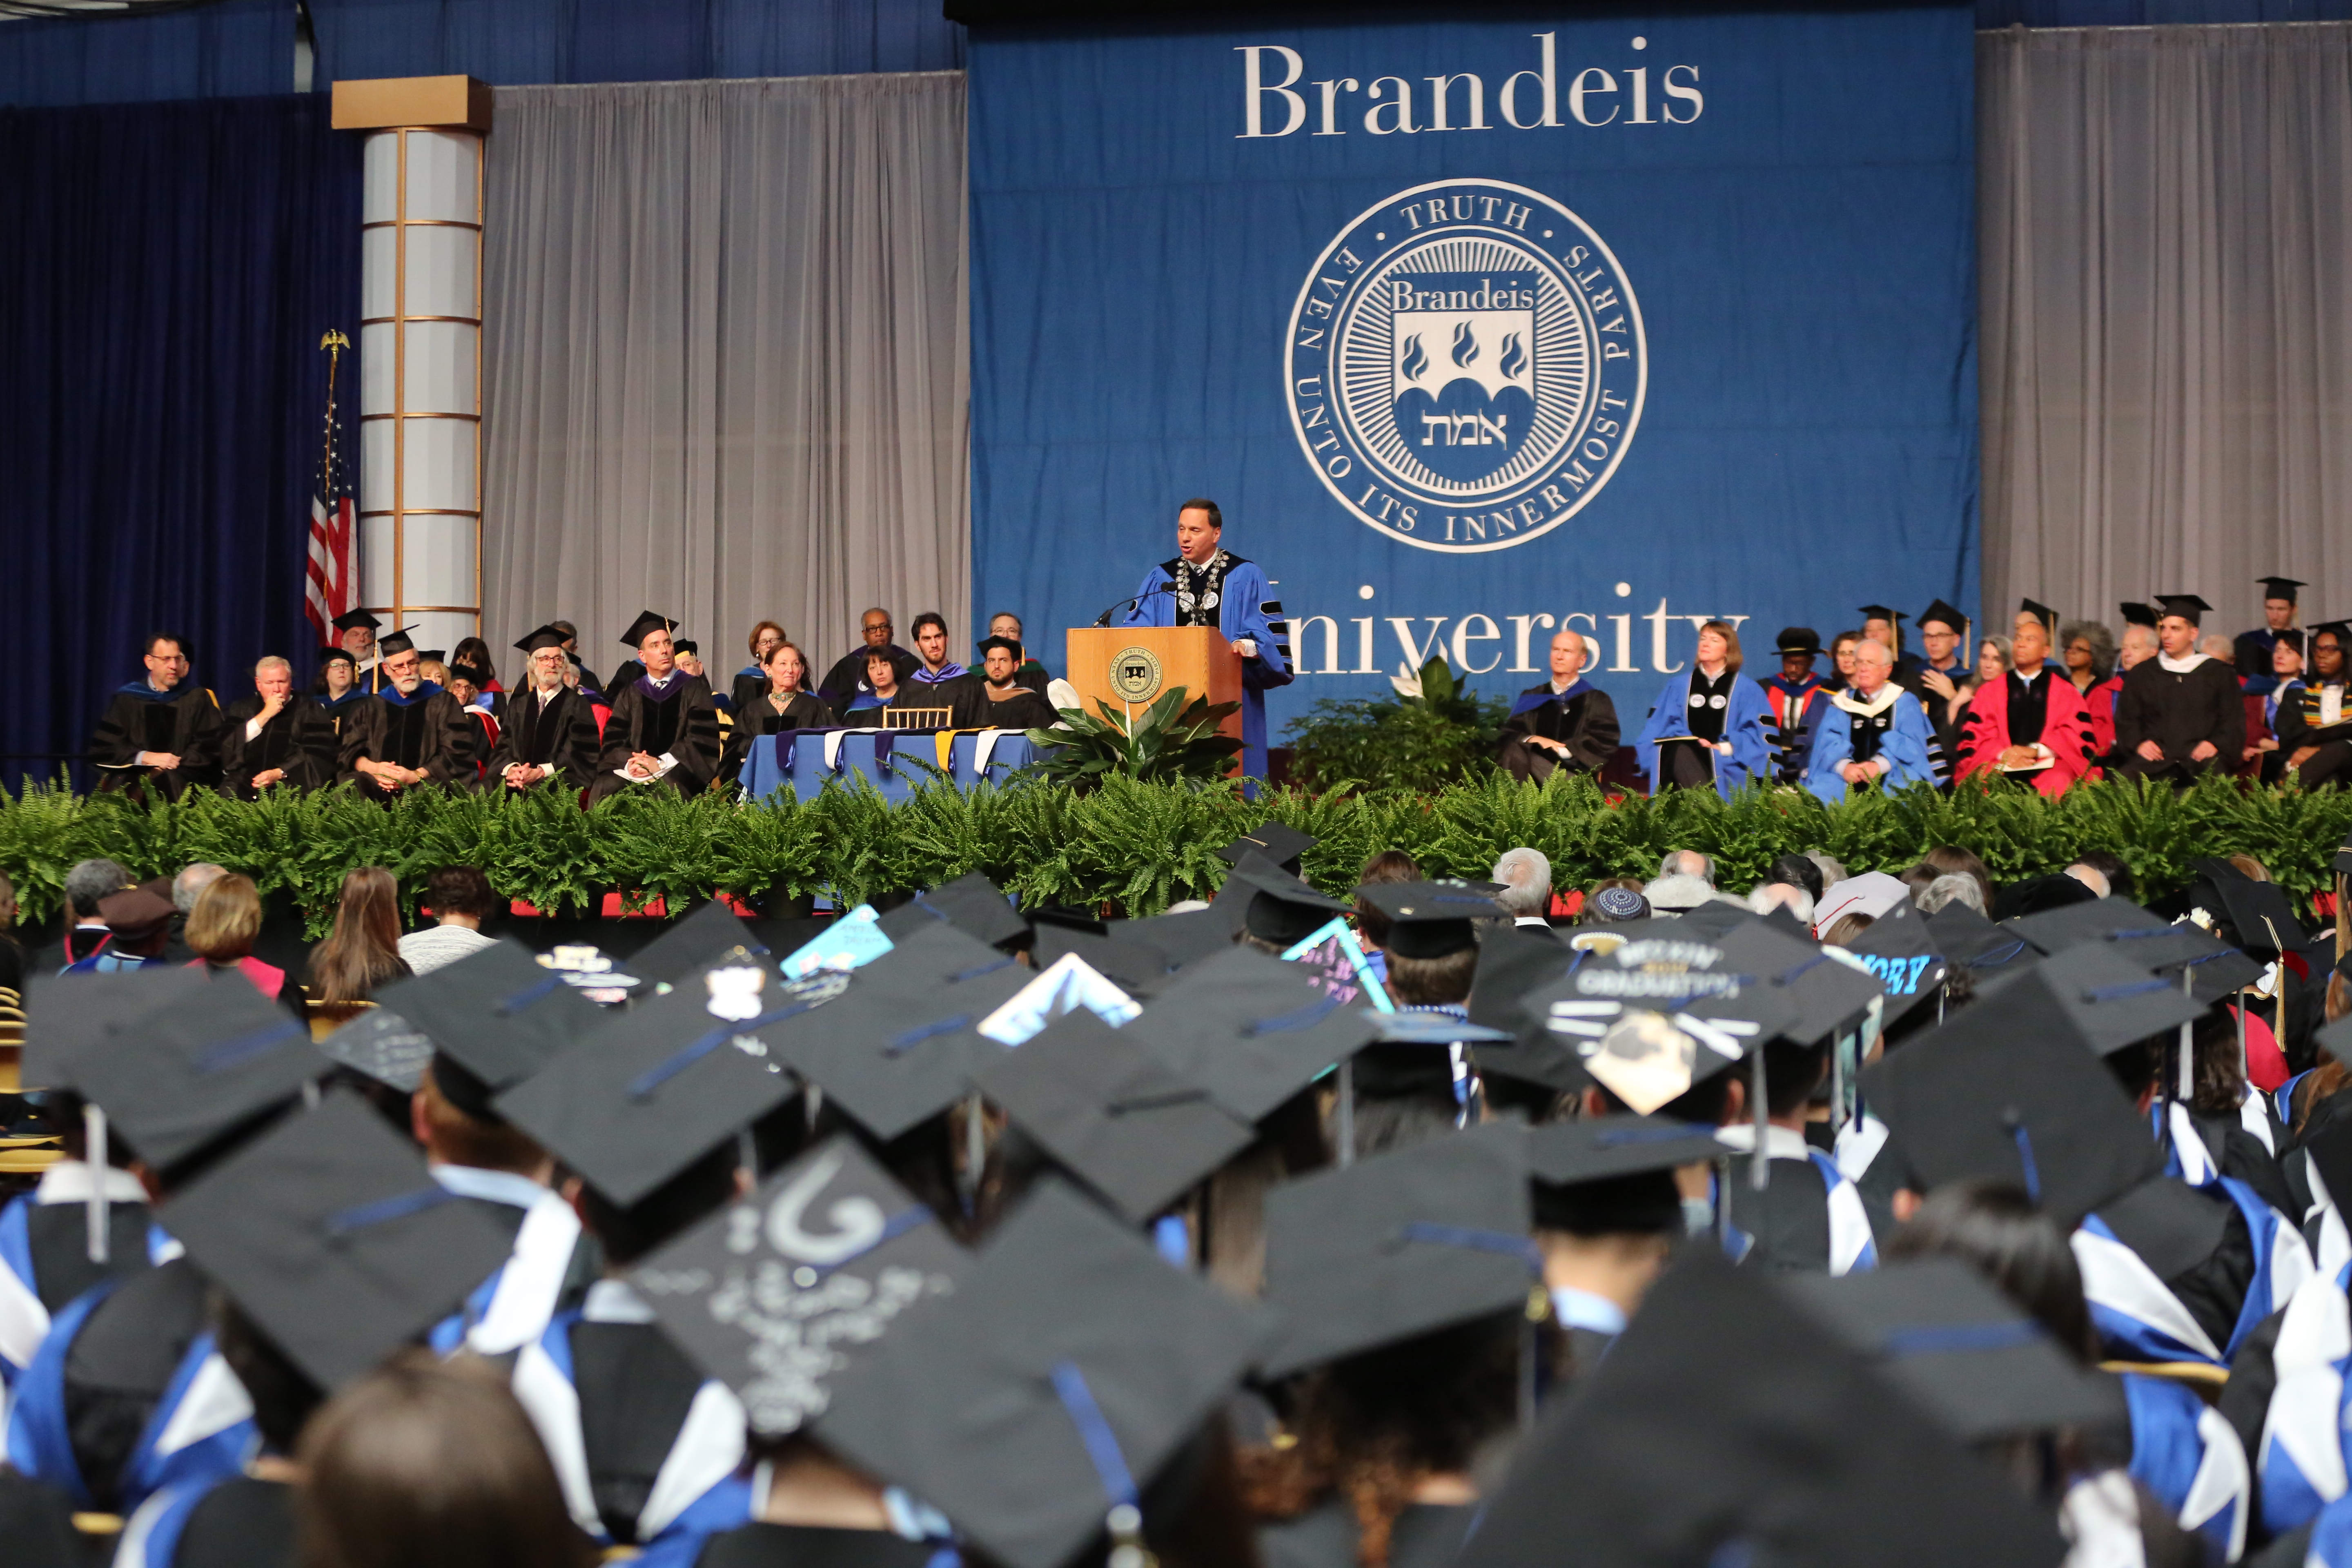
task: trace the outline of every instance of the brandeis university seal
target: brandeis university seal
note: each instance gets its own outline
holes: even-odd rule
[[[1492,551],[1525,542],[1567,522],[1610,482],[1640,421],[1646,383],[1645,335],[1633,289],[1609,247],[1574,212],[1539,192],[1504,182],[1464,178],[1409,188],[1365,211],[1334,239],[1307,275],[1292,314],[1286,353],[1286,394],[1298,442],[1331,494],[1365,524],[1401,542],[1439,551]]]

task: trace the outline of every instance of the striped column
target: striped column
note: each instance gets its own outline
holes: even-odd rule
[[[391,627],[414,625],[420,647],[446,649],[480,631],[481,536],[480,507],[482,175],[489,95],[481,83],[456,77],[335,83],[335,125],[364,132],[361,363],[361,455],[356,562],[361,602]]]

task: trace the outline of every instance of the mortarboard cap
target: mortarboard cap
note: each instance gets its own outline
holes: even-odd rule
[[[2242,876],[2215,879],[2213,887],[2224,910],[2221,910],[2236,933],[2243,952],[2266,961],[2300,948],[2307,939],[2294,914],[2291,899],[2281,886]]]
[[[1066,956],[1074,955],[1092,969],[1130,992],[1144,994],[1155,986],[1167,974],[1167,962],[1158,948],[1099,931],[1053,921],[1039,912],[1031,948],[1032,961],[1041,973]]]
[[[2054,609],[2030,598],[2024,598],[2021,602],[2019,614],[2031,616],[2042,623],[2045,629],[2054,637],[2059,616]]]
[[[1938,597],[1916,617],[1916,623],[1923,629],[1930,624],[1940,623],[1954,634],[1965,633],[1969,626],[1969,620],[1960,610]]]
[[[1776,651],[1780,657],[1817,656],[1822,651],[1817,631],[1808,626],[1791,626],[1782,628],[1778,637]]]
[[[625,646],[634,649],[641,647],[645,640],[656,631],[675,631],[678,623],[648,610],[642,612],[621,637],[620,641]]]
[[[1064,1015],[1016,1049],[982,1068],[976,1079],[981,1091],[1066,1170],[1074,1174],[1131,1224],[1142,1225],[1253,1140],[1251,1126],[1217,1106],[1207,1089],[1173,1070],[1159,1055],[1083,1008]]]
[[[692,639],[677,639],[674,644],[674,650],[677,654],[690,656],[698,656],[698,642]]]
[[[1386,951],[1396,956],[1416,959],[1438,959],[1475,945],[1477,939],[1473,920],[1507,918],[1507,911],[1484,893],[1460,882],[1421,881],[1367,885],[1357,889],[1358,895],[1389,919],[1391,925]]]
[[[355,1096],[338,1091],[315,1110],[286,1119],[176,1196],[158,1213],[206,1278],[228,1294],[314,1384],[329,1392],[363,1373],[404,1342],[420,1338],[507,1259],[513,1240],[503,1228],[435,1181],[420,1154]]]
[[[1645,935],[1588,958],[1564,980],[1536,989],[1522,1003],[1557,1041],[1573,1051],[1585,1075],[1633,1111],[1646,1114],[1675,1100],[1699,1083],[1742,1059],[1794,1024],[1798,1011],[1786,987],[1772,987],[1757,969],[1741,965],[1721,946],[1662,934]]]
[[[81,1049],[69,1065],[78,1089],[100,1106],[145,1163],[161,1172],[179,1167],[229,1134],[293,1099],[304,1084],[324,1075],[329,1065],[311,1044],[305,1025],[248,986],[214,984],[192,1003],[174,1002],[120,1025],[101,1048]]]
[[[992,947],[1016,942],[1030,933],[1030,922],[1014,910],[1002,889],[982,873],[975,872],[914,896],[908,902],[881,916],[882,931],[896,942],[928,921],[941,921]]]
[[[1717,1247],[1687,1247],[1650,1291],[1630,1326],[1569,1399],[1556,1404],[1525,1446],[1458,1560],[1463,1568],[1527,1568],[1560,1560],[1560,1542],[1573,1541],[1578,1568],[1651,1568],[1659,1563],[1803,1563],[1810,1568],[2053,1568],[2067,1550],[2054,1525],[2000,1472],[1969,1452],[1906,1396],[1759,1271],[1734,1268]]]
[[[1301,857],[1318,844],[1316,839],[1281,822],[1267,822],[1216,851],[1220,858],[1237,867],[1253,850],[1273,864],[1299,876]]]
[[[749,964],[769,957],[769,949],[744,921],[719,899],[702,901],[627,960],[630,972],[648,982],[678,986],[697,972],[724,961]]]
[[[2265,576],[2256,580],[2264,587],[2266,599],[2283,600],[2290,604],[2297,603],[2297,590],[2307,584],[2303,581],[2282,576]]]
[[[1551,1035],[1541,1018],[1531,1015],[1522,1005],[1531,992],[1561,979],[1588,958],[1548,932],[1503,926],[1482,942],[1465,1011],[1471,1022],[1510,1034],[1510,1041],[1479,1047],[1477,1058],[1480,1072],[1559,1091],[1580,1089],[1589,1081],[1570,1044]]]
[[[1671,1173],[1680,1166],[1718,1161],[1727,1152],[1710,1127],[1640,1115],[1614,1115],[1539,1125],[1528,1131],[1526,1146],[1536,1226],[1586,1236],[1620,1233],[1679,1234],[1684,1225],[1680,1196]]]
[[[1888,910],[1847,946],[1849,952],[1867,965],[1885,988],[1884,1025],[1890,1026],[1942,988],[1948,968],[1930,932],[1927,921],[1907,900]]]
[[[979,1032],[982,1023],[1036,976],[1016,962],[949,925],[929,921],[887,952],[852,973],[845,991],[820,1009],[781,1019],[763,1033],[780,1059],[876,1136],[887,1141],[942,1111],[971,1090],[980,1068],[1003,1057],[1004,1047]]]
[[[1971,1178],[1993,1178],[2019,1184],[2065,1227],[2161,1171],[2164,1160],[2145,1122],[2068,1015],[2051,981],[2037,970],[1987,994],[1950,1021],[1863,1069],[1862,1096],[1890,1131],[1909,1167],[1929,1186]]]
[[[1843,962],[1828,951],[1759,920],[1752,920],[1716,940],[1726,963],[1759,979],[1761,997],[1780,1002],[1794,1015],[1775,1032],[1796,1044],[1811,1045],[1853,1024],[1884,992],[1879,976],[1865,967]]]
[[[1228,887],[1237,882],[1252,893],[1244,912],[1243,930],[1284,950],[1312,934],[1334,918],[1352,911],[1352,905],[1319,892],[1295,875],[1267,863],[1267,857],[1246,855],[1227,879]]]
[[[1526,1306],[1541,1276],[1540,1256],[1532,1241],[1524,1130],[1506,1123],[1421,1142],[1285,1182],[1265,1194],[1265,1300],[1277,1313],[1280,1326],[1260,1365],[1265,1376],[1277,1377],[1485,1315]]]
[[[669,1338],[704,1371],[738,1394],[753,1434],[772,1438],[794,1432],[826,1410],[835,1381],[896,1329],[903,1314],[953,1289],[971,1263],[929,1210],[913,1199],[853,1138],[835,1134],[772,1174],[751,1197],[706,1218],[636,1266],[629,1279]]]
[[[319,1042],[319,1048],[329,1058],[371,1079],[405,1093],[414,1093],[436,1054],[433,1041],[397,1015],[379,1005],[363,1011]]]
[[[379,638],[376,647],[380,658],[387,658],[415,649],[415,645],[409,634],[416,628],[414,625],[399,628]]]
[[[1115,941],[1148,948],[1160,954],[1169,969],[1176,971],[1230,947],[1233,934],[1223,913],[1210,909],[1199,909],[1109,923],[1109,933]]]
[[[1120,1031],[1121,1038],[1146,1049],[1187,1080],[1202,1084],[1223,1110],[1249,1122],[1268,1115],[1335,1064],[1350,1057],[1374,1037],[1376,1031],[1358,1009],[1343,1006],[1303,971],[1250,949],[1228,947],[1178,974],[1147,1009]]]
[[[26,1089],[67,1089],[76,1087],[76,1061],[84,1051],[109,1048],[110,1038],[141,1016],[171,1009],[191,1009],[200,1005],[211,978],[203,968],[159,965],[117,972],[52,977],[34,986],[28,994],[20,1077]]]
[[[1785,1275],[1775,1281],[1809,1312],[1941,1423],[1951,1435],[1969,1444],[2068,1427],[2123,1426],[2128,1419],[2121,1382],[2084,1365],[1969,1264],[1953,1257],[1928,1257],[1841,1277]]]
[[[1903,614],[1885,605],[1874,604],[1859,606],[1859,612],[1867,619],[1876,619],[1885,621],[1892,626],[1898,626],[1900,622],[1906,618]]]
[[[461,661],[450,667],[450,673],[453,679],[463,679],[470,682],[478,688],[484,686],[489,679],[489,672],[478,664]]]
[[[791,1096],[793,1085],[778,1067],[763,1015],[745,1019],[715,1016],[701,995],[682,991],[636,1003],[626,1012],[611,1016],[533,1077],[497,1098],[495,1110],[541,1143],[615,1205],[632,1206]]]
[[[2157,595],[2157,603],[2161,605],[2166,616],[2177,616],[2187,620],[2193,626],[2200,625],[2202,614],[2210,611],[2213,607],[2194,594]]]
[[[2186,993],[2177,981],[2151,973],[2150,968],[2109,943],[2088,942],[2052,955],[2027,973],[2041,977],[2067,1021],[2095,1052],[2104,1057],[2201,1016],[2206,1006]],[[1980,1003],[2026,981],[2021,974],[2000,981],[1979,994]]]
[[[320,648],[318,657],[319,665],[322,668],[328,663],[340,661],[356,667],[357,658],[349,650],[337,646]]]
[[[175,911],[172,901],[142,888],[131,888],[108,895],[98,901],[97,912],[114,936],[128,943],[147,941],[163,932]]]
[[[2314,1036],[2315,1044],[2344,1066],[2352,1068],[2352,1014],[2321,1027]]]
[[[339,630],[348,630],[362,627],[373,630],[383,623],[364,609],[354,608],[335,618],[331,624]]]
[[[1012,1568],[1060,1568],[1100,1534],[1113,1508],[1137,1505],[1156,1476],[1229,1397],[1265,1331],[1260,1313],[1165,1263],[1146,1243],[1057,1182],[1046,1182],[1013,1214],[952,1295],[925,1308],[919,1331],[893,1334],[836,1380],[830,1406],[811,1430],[828,1448],[939,1508],[989,1557]]]
[[[566,984],[561,973],[541,965],[520,942],[503,939],[446,966],[386,984],[374,994],[379,1005],[398,1015],[436,1046],[435,1084],[454,1107],[478,1120],[496,1122],[495,1098],[544,1069],[603,1021],[595,1005]]]
[[[2078,945],[2099,944],[2144,969],[2175,974],[2185,965],[2191,971],[2194,997],[2208,1004],[2260,979],[2263,966],[2190,922],[2169,923],[2128,900],[2111,897],[2017,918],[2000,927],[2025,938],[2042,953],[2056,953]]]
[[[1846,913],[1863,913],[1875,921],[1895,908],[1910,903],[1910,886],[1885,872],[1867,872],[1843,879],[1825,889],[1816,907],[1814,921],[1816,929],[1825,930]]]
[[[1712,940],[1742,925],[1761,919],[1742,905],[1728,901],[1720,896],[1710,896],[1683,911],[1676,919],[1679,934],[1697,936],[1701,940]]]
[[[430,650],[420,650],[420,660],[429,662],[444,662],[446,658],[446,649],[432,649]]]
[[[1969,906],[1955,900],[1927,917],[1929,932],[1938,949],[1954,966],[1966,968],[1983,980],[2032,966],[2042,955],[2032,942],[2005,925],[1998,925]]]
[[[2100,896],[2085,882],[2062,872],[2030,879],[2003,889],[1997,900],[1994,911],[2006,917],[2038,914],[2059,909],[2093,902]]]
[[[514,643],[512,647],[528,655],[544,647],[562,647],[566,635],[551,626],[542,626]]]
[[[2125,602],[2120,605],[2120,610],[2124,622],[2127,626],[2136,625],[2155,627],[2160,619],[2158,613],[2153,605],[2141,602]]]

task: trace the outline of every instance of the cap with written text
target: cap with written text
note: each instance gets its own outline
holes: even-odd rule
[[[1873,924],[1847,945],[1849,952],[1866,964],[1881,982],[1885,998],[1883,1024],[1891,1026],[1941,990],[1949,967],[1936,945],[1926,917],[1906,900],[1881,913]]]

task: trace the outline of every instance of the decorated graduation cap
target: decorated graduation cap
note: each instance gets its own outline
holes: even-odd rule
[[[2143,602],[2123,602],[2119,607],[2126,626],[2142,626],[2153,628],[2158,625],[2160,616],[2154,606]]]
[[[399,628],[379,638],[376,647],[380,658],[388,658],[415,649],[416,646],[410,635],[416,627],[413,625]]]
[[[1785,1275],[1775,1280],[1806,1310],[1914,1399],[1954,1436],[1969,1443],[2069,1427],[2122,1426],[2127,1418],[2122,1385],[2115,1377],[2091,1369],[1968,1263],[1957,1258],[1930,1257],[1839,1277]]]
[[[2019,614],[2031,616],[2042,623],[2047,632],[2054,637],[2059,616],[2055,610],[2031,598],[2025,598],[2021,601]]]
[[[1822,651],[1817,630],[1808,626],[1789,626],[1781,629],[1776,640],[1776,652],[1782,658],[1819,656]]]
[[[812,1436],[867,1472],[912,1491],[944,1512],[975,1545],[1009,1568],[1061,1568],[1108,1530],[1117,1545],[1136,1546],[1158,1479],[1235,1387],[1265,1330],[1259,1312],[1165,1263],[1145,1242],[1057,1181],[1039,1186],[1005,1223],[951,1295],[925,1307],[917,1331],[891,1334],[841,1375]]]
[[[182,1168],[225,1138],[280,1107],[329,1068],[301,1022],[247,985],[215,984],[192,1001],[170,1003],[122,1023],[97,1047],[79,1050],[68,1066],[76,1088],[102,1108],[142,1160],[157,1171]]]
[[[1754,1270],[1734,1268],[1716,1247],[1687,1247],[1645,1297],[1642,1310],[1569,1400],[1556,1403],[1522,1451],[1457,1560],[1462,1568],[1528,1568],[1560,1561],[1562,1542],[1573,1542],[1578,1568],[1650,1568],[1659,1563],[1802,1563],[1810,1568],[2054,1568],[2068,1550],[2054,1525],[2002,1472],[1974,1456],[1835,1332]]]
[[[1507,911],[1485,893],[1461,882],[1421,881],[1367,885],[1357,889],[1357,894],[1391,921],[1391,930],[1386,950],[1393,956],[1415,959],[1439,959],[1476,945],[1475,920],[1507,918]]]
[[[630,972],[651,983],[677,985],[704,968],[721,963],[756,963],[770,956],[766,944],[719,899],[701,902],[627,961]]]
[[[435,1055],[435,1043],[399,1016],[379,1005],[361,1013],[318,1042],[320,1050],[331,1059],[373,1080],[406,1094],[415,1092]]]
[[[202,1270],[324,1392],[362,1374],[402,1344],[418,1339],[507,1258],[512,1239],[503,1228],[435,1181],[419,1153],[354,1095],[330,1094],[317,1110],[285,1119],[163,1206],[158,1216]]]
[[[2075,1024],[2053,981],[2037,969],[1986,995],[1946,1024],[1863,1069],[1861,1087],[1874,1114],[1886,1123],[1908,1167],[1929,1187],[1972,1178],[1998,1179],[2019,1184],[2062,1225],[2071,1229],[2084,1216],[2161,1172],[2164,1159],[2140,1116]]]
[[[1250,893],[1241,927],[1253,936],[1285,949],[1310,936],[1337,916],[1352,912],[1353,905],[1321,893],[1293,874],[1271,863],[1269,858],[1255,854],[1244,856],[1227,879],[1228,888],[1237,883]]]
[[[637,1003],[627,1012],[611,1017],[533,1077],[498,1097],[494,1109],[546,1147],[617,1207],[633,1206],[791,1096],[793,1087],[777,1065],[764,1030],[773,1026],[764,1016],[737,1017],[711,1013],[708,999],[684,990]]]
[[[1253,850],[1274,865],[1296,876],[1302,875],[1302,856],[1316,846],[1318,840],[1280,822],[1268,822],[1220,848],[1216,854],[1229,864],[1238,866]]]
[[[1537,1226],[1586,1236],[1636,1233],[1675,1234],[1684,1227],[1681,1198],[1672,1174],[1678,1166],[1718,1161],[1726,1152],[1710,1128],[1667,1119],[1636,1115],[1618,1115],[1541,1124],[1527,1132],[1526,1152],[1533,1198],[1533,1218]]]
[[[496,1122],[495,1098],[542,1070],[603,1022],[596,1006],[567,985],[562,973],[541,966],[519,942],[501,940],[428,973],[395,981],[375,993],[379,1006],[400,1016],[436,1045],[435,1082],[446,1100],[470,1117]]]
[[[1523,1129],[1496,1125],[1423,1142],[1280,1184],[1265,1196],[1265,1301],[1276,1310],[1280,1324],[1260,1363],[1263,1373],[1273,1378],[1501,1310],[1525,1308],[1542,1271],[1533,1239]]]
[[[111,1037],[143,1016],[169,1009],[191,1008],[200,1005],[211,982],[204,969],[180,966],[153,966],[124,971],[54,978],[35,986],[28,994],[20,1076],[26,1089],[65,1089],[76,1088],[75,1063],[83,1052],[110,1049]]]
[[[2179,616],[2193,626],[2201,625],[2201,615],[2211,610],[2212,606],[2194,594],[2157,595],[2157,601],[2166,616]]]
[[[1031,924],[1014,910],[1003,890],[982,873],[975,872],[916,895],[908,902],[881,916],[879,927],[896,942],[927,922],[943,922],[987,944],[1002,948],[1029,935]]]
[[[1938,597],[1918,616],[1916,623],[1923,629],[1931,623],[1940,623],[1955,635],[1964,633],[1969,626],[1968,617],[1957,607]]]
[[[678,622],[646,609],[641,613],[621,637],[620,641],[625,646],[634,649],[641,647],[645,640],[656,631],[676,631]]]
[[[565,634],[551,626],[542,626],[511,645],[515,649],[529,655],[545,647],[562,648],[566,639]]]
[[[353,608],[334,618],[331,624],[336,629],[345,631],[363,627],[373,630],[382,626],[383,622],[362,608]]]
[[[1595,953],[1563,980],[1538,988],[1522,1004],[1556,1040],[1572,1049],[1585,1076],[1635,1112],[1648,1114],[1744,1058],[1795,1023],[1799,1013],[1785,987],[1776,989],[1715,944],[1656,933]]]
[[[1184,1078],[1205,1088],[1213,1102],[1233,1116],[1253,1122],[1270,1114],[1332,1066],[1353,1056],[1376,1036],[1376,1028],[1359,1009],[1342,1005],[1305,973],[1255,951],[1230,946],[1178,974],[1141,1014],[1119,1031],[1121,1040],[1144,1048]]]
[[[931,1212],[908,1194],[853,1138],[835,1134],[772,1174],[750,1198],[707,1217],[635,1267],[629,1279],[671,1340],[706,1373],[738,1394],[753,1434],[770,1438],[794,1433],[826,1410],[835,1380],[894,1332],[908,1311],[952,1291],[972,1265]]]
[[[781,1060],[875,1135],[887,1141],[947,1109],[970,1091],[978,1070],[1003,1055],[1004,1047],[980,1032],[984,1022],[1034,976],[1013,960],[949,925],[931,921],[851,975],[845,991],[820,1009],[779,1018],[762,1033]]]
[[[1885,999],[1883,1023],[1891,1026],[1925,1001],[1940,993],[1949,967],[1937,945],[1927,921],[1907,900],[1885,911],[1846,947],[1880,980]]]
[[[2265,600],[2281,600],[2292,605],[2297,603],[2297,591],[2307,584],[2303,581],[2283,576],[2265,576],[2256,580],[2265,588]]]
[[[1015,1050],[985,1066],[976,1077],[979,1089],[1064,1169],[1076,1176],[1131,1224],[1142,1225],[1253,1140],[1250,1124],[1218,1107],[1207,1088],[1173,1070],[1160,1057],[1083,1007],[1063,1016]]]

